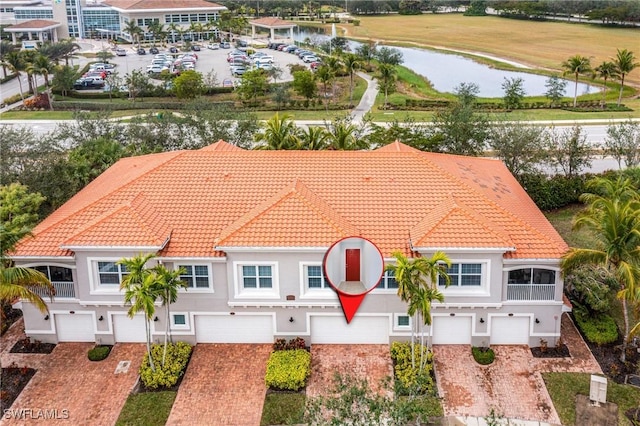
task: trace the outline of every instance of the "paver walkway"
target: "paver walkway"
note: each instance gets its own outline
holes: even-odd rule
[[[315,344],[311,346],[312,364],[311,376],[306,391],[307,397],[313,397],[321,395],[326,395],[333,386],[334,373],[338,373],[344,376],[348,374],[360,378],[366,378],[372,389],[381,390],[380,384],[384,379],[392,377],[393,370],[388,345],[344,345],[340,344],[322,345]]]
[[[173,406],[167,425],[216,425],[234,426],[259,425],[266,391],[264,380],[268,358],[273,345],[245,344],[197,344]]]
[[[143,344],[116,344],[107,359],[99,362],[90,362],[87,357],[87,350],[94,346],[92,343],[59,343],[51,354],[10,354],[10,349],[19,338],[24,338],[24,327],[22,318],[2,337],[0,345],[2,366],[8,366],[15,362],[18,367],[27,366],[38,370],[10,408],[29,410],[23,419],[9,418],[5,414],[0,422],[3,425],[32,424],[39,421],[44,424],[53,422],[41,419],[35,420],[30,417],[39,415],[40,410],[50,410],[49,415],[58,416],[57,422],[78,425],[110,425],[115,423],[126,400],[136,381],[140,364],[145,348]],[[128,373],[114,374],[118,362],[123,360],[131,361]]]
[[[567,372],[603,373],[578,333],[567,314],[562,317],[561,328],[562,336],[571,353],[571,359],[534,358],[527,346],[493,346],[497,358],[490,366],[481,366],[474,361],[469,346],[451,345],[434,345],[436,374],[439,392],[443,399],[443,407],[446,416],[486,416],[493,407],[497,413],[509,418],[540,421],[556,424],[561,424],[542,378],[541,372]]]

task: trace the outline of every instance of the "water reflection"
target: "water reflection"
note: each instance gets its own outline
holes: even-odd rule
[[[402,52],[404,61],[403,66],[427,78],[432,84],[435,90],[442,92],[453,93],[456,87],[461,83],[476,83],[480,90],[478,96],[499,98],[504,96],[502,85],[505,79],[522,78],[526,96],[543,96],[547,90],[545,86],[548,77],[524,72],[506,71],[493,68],[456,54],[446,54],[424,49],[416,48],[394,47]],[[315,29],[301,27],[294,35],[296,41],[303,41],[308,38],[315,43],[320,43],[329,39],[328,35],[318,33]],[[599,86],[578,83],[578,94],[596,93],[600,91]],[[568,80],[564,96],[573,96],[575,85],[574,81]],[[350,41],[349,45],[352,51],[362,43]]]

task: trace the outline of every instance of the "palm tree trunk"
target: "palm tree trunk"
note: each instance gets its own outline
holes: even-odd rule
[[[414,321],[413,326],[412,324],[411,343],[411,354],[412,364],[412,368],[415,368],[415,338],[416,322]],[[414,315],[414,320],[415,320],[415,316]]]
[[[577,105],[577,97],[578,79],[578,74],[576,73],[575,85],[574,92],[574,98],[573,107],[575,108]]]
[[[151,351],[151,339],[150,326],[150,322],[149,318],[146,318],[145,322],[145,326],[147,338],[147,343],[146,341],[149,363],[151,370],[155,372],[155,366],[153,362]]]
[[[604,81],[604,86],[602,102],[602,108],[605,109],[606,105],[606,96],[608,87],[607,86],[607,79],[605,76]]]
[[[626,298],[622,298],[622,305],[624,317],[625,331],[622,346],[622,350],[620,359],[624,364],[626,361],[626,351],[628,343],[629,333],[630,329],[629,322],[629,316],[627,308],[627,303]]]
[[[351,71],[350,74],[350,97],[349,106],[351,109],[353,102],[353,71]]]
[[[170,310],[169,305],[167,302],[166,311],[167,314],[166,317],[165,331],[164,342],[163,355],[162,362],[162,366],[164,367],[166,360],[168,341],[169,332],[170,326]]]
[[[617,105],[620,106],[623,92],[624,84],[624,80],[625,76],[623,73],[621,76],[621,85],[618,98]]]

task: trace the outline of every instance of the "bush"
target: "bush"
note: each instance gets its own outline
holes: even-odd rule
[[[495,355],[494,351],[490,348],[486,347],[472,347],[472,353],[475,361],[482,365],[487,365],[492,363],[495,359]]]
[[[518,179],[527,193],[541,210],[553,210],[578,202],[580,196],[584,191],[585,183],[591,175],[583,175],[570,178],[563,175],[557,175],[549,177],[541,173],[519,174]]]
[[[424,346],[419,344],[414,344],[415,368],[412,363],[411,344],[404,342],[393,342],[391,346],[391,357],[394,363],[395,389],[396,393],[400,395],[419,394],[424,394],[434,389],[431,373],[433,368],[432,360],[434,354]],[[426,363],[424,369],[419,368],[421,357],[421,353],[426,359]]]
[[[159,344],[152,345],[151,353],[155,368],[154,372],[149,365],[149,357],[145,353],[140,370],[140,375],[142,382],[146,388],[152,389],[165,388],[170,388],[175,385],[185,372],[187,364],[191,354],[192,348],[190,345],[184,342],[178,342],[174,344],[168,344],[166,359],[166,363],[162,367],[162,362],[164,346]]]
[[[18,95],[11,96],[7,98],[5,98],[2,102],[7,105],[10,105],[18,102],[22,100],[22,98],[20,94],[16,94]]]
[[[287,343],[286,339],[277,339],[272,347],[274,351],[290,350],[301,349],[306,349],[306,344],[304,339],[300,337],[295,338],[288,341]]]
[[[306,386],[306,382],[310,374],[311,356],[309,352],[303,349],[276,351],[272,352],[268,361],[265,379],[266,385],[270,388],[281,390],[286,390],[297,391]]]
[[[95,346],[88,351],[88,359],[92,361],[101,361],[105,359],[106,359],[109,354],[112,347],[110,346]]]
[[[576,323],[587,340],[598,345],[604,345],[616,342],[618,338],[618,330],[615,320],[610,316],[606,314],[593,315],[581,310],[575,310],[574,315]]]

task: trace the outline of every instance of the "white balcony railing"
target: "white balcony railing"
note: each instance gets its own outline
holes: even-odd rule
[[[555,284],[507,284],[507,300],[518,301],[533,300],[531,301],[554,300],[555,296]]]
[[[54,300],[60,298],[75,298],[75,291],[73,282],[52,282],[53,285],[56,291],[54,298]],[[36,293],[45,299],[46,302],[49,297],[48,294],[45,290],[41,289],[36,289],[35,292]]]

